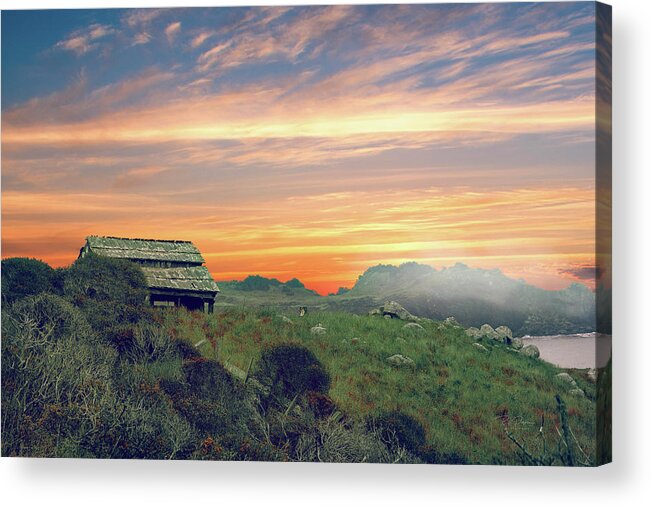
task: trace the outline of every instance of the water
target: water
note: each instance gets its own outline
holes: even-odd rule
[[[612,335],[598,334],[594,333],[545,336],[527,336],[523,338],[525,344],[534,344],[540,351],[540,357],[546,361],[563,368],[589,368],[605,366],[610,356]]]

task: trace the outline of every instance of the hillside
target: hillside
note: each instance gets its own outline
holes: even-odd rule
[[[297,279],[287,283],[252,275],[243,282],[219,282],[222,292],[217,300],[223,305],[241,305],[272,308],[292,312],[302,305],[317,311],[329,310],[363,314],[389,300],[396,300],[415,315],[440,320],[452,316],[466,326],[480,326],[486,322],[493,326],[504,325],[511,327],[516,335],[532,335],[565,334],[595,331],[595,296],[584,284],[575,283],[563,290],[544,290],[507,276],[498,270],[475,269],[459,263],[451,267],[438,270],[426,265],[410,262],[399,266],[381,265],[371,267],[360,276],[352,289],[324,297],[306,288]]]
[[[592,456],[595,437],[595,387],[584,371],[569,371],[586,396],[577,397],[569,394],[570,386],[556,376],[561,370],[545,362],[516,353],[505,345],[483,341],[485,349],[473,345],[474,341],[460,326],[438,322],[420,322],[424,330],[405,328],[404,321],[332,312],[309,313],[303,318],[289,317],[264,310],[231,308],[205,318],[183,312],[166,312],[165,326],[184,330],[178,337],[195,345],[206,358],[211,358],[242,374],[250,368],[253,376],[263,350],[283,342],[308,347],[326,368],[332,379],[329,395],[340,408],[354,418],[362,420],[379,412],[398,411],[416,419],[425,428],[427,444],[443,455],[454,456],[461,462],[489,464],[517,464],[523,456],[506,436],[505,427],[533,452],[543,452],[538,433],[541,415],[548,421],[544,428],[546,441],[556,441],[559,420],[554,395],[559,392],[567,404],[571,428],[584,451]],[[414,361],[412,365],[392,366],[386,359],[397,354]],[[326,331],[317,335],[310,330],[320,324]]]
[[[491,336],[471,337],[456,322],[412,321],[313,309],[304,318],[266,308],[221,306],[212,314],[178,308],[155,309],[145,303],[146,280],[140,267],[127,261],[91,255],[77,260],[70,268],[55,270],[34,259],[3,260],[2,351],[2,456],[412,463],[587,465],[595,463],[595,386],[586,371],[568,371],[571,376],[558,376],[561,370]],[[283,289],[276,285],[253,293]]]

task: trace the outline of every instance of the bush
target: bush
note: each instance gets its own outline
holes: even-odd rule
[[[75,304],[82,305],[89,300],[100,302],[107,302],[137,306],[144,306],[147,293],[147,285],[143,271],[139,266],[127,260],[99,256],[91,254],[79,259],[73,263],[66,274],[64,282],[65,295],[73,300]]]
[[[152,313],[145,301],[148,291],[143,271],[139,266],[126,260],[89,255],[77,260],[66,273],[64,281],[64,289],[65,297],[81,309],[94,330],[123,353],[129,350],[134,345],[133,326],[139,322],[152,320]]]
[[[421,424],[414,418],[398,411],[384,412],[369,420],[369,428],[377,431],[384,443],[391,447],[401,446],[415,455],[419,455],[426,445],[426,436],[425,431]]]
[[[313,392],[327,393],[330,386],[330,376],[312,352],[303,346],[286,344],[288,345],[279,345],[263,350],[258,366],[257,376],[261,382],[269,387],[272,394],[280,398],[289,398],[312,391]]]
[[[10,305],[16,301],[31,295],[37,295],[44,292],[57,293],[57,272],[46,263],[36,259],[30,258],[10,258],[1,261],[1,268],[2,275],[1,284],[1,288],[3,303]]]
[[[79,309],[75,307],[68,301],[57,295],[42,293],[42,294],[25,298],[17,302],[7,316],[11,319],[16,319],[22,327],[30,330],[40,340],[58,340],[65,337],[90,342],[96,339],[94,333]]]

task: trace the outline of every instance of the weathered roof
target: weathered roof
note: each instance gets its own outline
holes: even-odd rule
[[[204,259],[199,251],[191,241],[179,241],[144,239],[135,239],[112,237],[88,236],[87,241],[91,250],[97,254],[110,257],[140,260],[152,260],[184,262],[202,264]]]
[[[219,292],[219,288],[205,266],[198,266],[196,267],[183,267],[161,268],[142,267],[149,287],[153,288],[200,292]]]

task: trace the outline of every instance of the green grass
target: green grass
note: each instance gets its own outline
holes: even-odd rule
[[[383,411],[399,410],[418,419],[426,429],[428,441],[438,452],[462,455],[471,463],[520,463],[518,450],[505,434],[504,425],[534,454],[541,453],[543,441],[538,433],[541,417],[545,419],[543,432],[548,449],[556,444],[558,419],[555,394],[560,393],[567,405],[570,425],[579,447],[594,461],[595,445],[595,388],[580,371],[569,371],[586,394],[585,398],[567,395],[568,387],[554,377],[561,370],[540,360],[525,357],[500,344],[484,343],[488,351],[479,350],[461,328],[430,321],[423,322],[424,331],[411,331],[403,328],[406,322],[334,312],[310,312],[303,319],[291,314],[293,326],[272,310],[232,307],[221,309],[213,315],[175,311],[164,312],[164,326],[177,337],[195,344],[205,341],[196,348],[204,355],[246,370],[253,363],[252,374],[262,349],[280,343],[302,344],[311,350],[324,365],[332,379],[330,396],[349,416],[361,418]],[[414,366],[397,368],[387,364],[386,359],[396,353],[412,358]],[[309,330],[319,322],[327,329],[326,335],[312,336]]]

